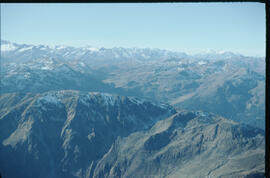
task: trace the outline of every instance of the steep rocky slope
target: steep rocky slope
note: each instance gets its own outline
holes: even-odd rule
[[[264,131],[228,120],[213,114],[198,112],[177,111],[169,105],[150,102],[131,97],[125,97],[101,93],[89,93],[69,90],[71,91],[53,91],[40,94],[22,93],[6,94],[0,95],[0,171],[3,177],[108,177],[140,177],[144,176],[151,177],[203,177],[207,176],[242,177],[252,174],[260,175],[264,170]]]
[[[215,115],[198,112],[180,112],[164,120],[157,122],[151,129],[134,133],[127,137],[119,139],[115,142],[109,151],[98,164],[94,175],[97,177],[123,177],[211,177],[244,177],[252,174],[262,176],[264,171],[264,135],[261,130],[243,126]]]
[[[116,138],[126,136],[135,131],[147,129],[153,125],[158,120],[165,118],[176,112],[170,105],[157,105],[153,103],[145,101],[140,101],[134,98],[130,98],[97,93],[86,93],[74,91],[58,91],[41,94],[9,94],[1,95],[0,104],[1,111],[0,118],[1,166],[0,170],[4,177],[82,177],[86,175],[91,177],[97,161],[107,152]]]

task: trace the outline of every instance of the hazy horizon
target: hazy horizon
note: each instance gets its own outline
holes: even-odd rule
[[[153,50],[157,49],[160,50],[164,50],[173,52],[184,53],[191,56],[194,56],[202,54],[222,54],[227,52],[231,53],[230,52],[234,54],[239,55],[250,57],[261,58],[265,58],[265,54],[264,56],[248,55],[240,53],[236,51],[222,50],[207,49],[197,52],[190,52],[175,50],[161,48],[157,48],[147,47],[146,48],[140,47],[133,47],[117,46],[106,48],[108,47],[100,46],[94,46],[90,44],[87,44],[83,46],[76,46],[61,44],[47,45],[49,44],[38,44],[24,43],[20,43],[9,40],[3,39],[0,40],[2,41],[6,41],[12,43],[14,43],[20,45],[26,45],[43,46],[47,46],[51,48],[62,47],[82,48],[91,48],[94,50],[98,50],[102,48],[109,49],[117,48],[134,49],[148,49]],[[2,48],[1,50],[3,51]]]
[[[196,54],[211,50],[218,51],[229,51],[248,56],[265,57],[265,9],[263,3],[114,3],[96,4],[98,3],[78,4],[7,4],[1,3],[1,39],[21,44],[46,45],[62,45],[78,47],[83,47],[89,45],[95,47],[114,48],[112,47],[137,48],[156,48],[174,51],[184,52],[190,54]]]

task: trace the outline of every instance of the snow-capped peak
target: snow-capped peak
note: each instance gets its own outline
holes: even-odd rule
[[[1,51],[12,51],[18,48],[12,43],[7,43],[9,42],[5,43],[1,43]]]

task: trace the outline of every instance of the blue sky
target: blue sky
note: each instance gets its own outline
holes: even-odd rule
[[[197,53],[209,50],[222,50],[236,52],[246,55],[257,56],[265,56],[265,9],[264,4],[260,3],[141,3],[91,4],[5,4],[1,3],[1,38],[13,42],[31,44],[61,45],[76,46],[76,47],[89,45],[96,47],[133,47],[146,48],[144,47],[166,49],[191,53]]]

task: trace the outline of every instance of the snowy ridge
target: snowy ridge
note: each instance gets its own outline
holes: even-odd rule
[[[1,51],[5,52],[6,51],[13,51],[17,49],[15,45],[11,43],[7,43],[9,44],[1,44]]]
[[[130,100],[139,105],[143,104],[145,101],[144,99],[140,99],[133,97],[131,97]]]
[[[55,104],[55,105],[59,103],[59,100],[55,92],[51,92],[47,93],[39,98],[38,99],[37,101],[39,105],[41,103],[51,104]]]
[[[91,101],[92,100],[98,102],[96,101],[101,100],[103,105],[109,105],[113,106],[116,102],[117,98],[117,96],[115,96],[105,93],[93,92],[88,93],[80,94],[79,101],[80,102],[85,105],[88,106]]]
[[[71,90],[62,90],[58,91],[52,91],[46,92],[40,95],[37,100],[37,105],[47,104],[51,104],[58,105],[63,102],[61,100],[67,96],[73,95],[74,96],[78,96],[78,102],[82,103],[84,105],[90,107],[89,103],[94,102],[100,103],[101,105],[106,106],[113,106],[117,104],[121,101],[121,96],[107,93],[95,92],[82,92]],[[172,108],[171,106],[165,103],[159,103],[151,101],[145,99],[141,99],[134,97],[124,97],[132,103],[139,106],[143,106],[146,103],[150,104],[153,106],[161,108],[166,110],[167,109],[171,110]]]
[[[225,117],[237,120],[242,120],[249,123],[253,122],[261,128],[264,128],[264,94],[265,90],[263,84],[257,87],[258,83],[265,83],[265,61],[259,58],[255,58],[242,56],[228,52],[211,52],[206,55],[201,57],[191,56],[185,56],[185,54],[165,50],[144,48],[120,48],[120,47],[108,49],[104,48],[93,49],[92,45],[85,48],[77,48],[65,46],[57,46],[51,47],[43,45],[21,45],[5,41],[1,41],[3,45],[15,46],[17,50],[2,52],[1,81],[1,90],[3,93],[16,92],[44,92],[52,90],[65,90],[96,91],[112,93],[127,96],[134,96],[140,98],[148,98],[154,101],[160,101],[172,104],[178,107],[216,112]],[[100,95],[100,97],[94,95],[92,99],[103,101],[101,105],[115,105],[115,98],[107,95]],[[143,100],[133,99],[132,103],[139,105],[145,104]],[[234,113],[225,112],[222,105],[227,102],[227,107]],[[246,105],[246,110],[241,106]],[[229,55],[230,59],[226,59]]]
[[[72,59],[77,58],[75,59],[82,58],[98,58],[96,57],[105,58],[110,58],[119,59],[123,58],[134,59],[146,60],[157,59],[164,59],[172,57],[179,57],[186,56],[186,54],[181,52],[175,52],[166,50],[145,48],[124,48],[120,47],[108,48],[98,48],[90,46],[82,47],[74,47],[59,45],[52,46],[44,45],[29,45],[23,44],[23,45],[10,42],[1,40],[1,45],[2,51],[10,53],[7,55],[12,55],[11,51],[17,54],[20,52],[21,56],[30,54],[34,54],[34,56],[39,57],[51,55],[57,55],[64,56],[67,58]]]
[[[30,50],[34,47],[32,46],[28,46],[30,47],[21,48],[17,51],[19,52],[23,52],[24,51]]]
[[[207,112],[197,112],[183,111],[173,112],[170,107],[163,108],[159,105],[154,105],[149,102],[127,97],[120,97],[110,94],[95,92],[82,92],[71,90],[62,90],[60,91],[51,91],[40,94],[6,94],[0,98],[0,113],[6,112],[8,114],[0,115],[0,149],[0,156],[7,164],[0,164],[1,174],[7,177],[74,177],[75,173],[81,173],[76,177],[144,177],[145,173],[158,177],[181,177],[184,172],[185,177],[210,177],[243,177],[256,173],[260,176],[264,172],[264,160],[265,138],[262,130],[232,122]],[[104,108],[104,104],[116,104],[119,100],[121,104]],[[88,109],[79,104],[89,104]],[[222,171],[216,169],[218,164]],[[35,105],[35,100],[39,105]]]
[[[18,44],[3,40],[1,40],[1,50],[4,52],[9,52],[23,53],[32,51],[33,52],[37,52],[43,51],[42,53],[52,54],[59,55],[72,58],[79,58],[85,55],[92,57],[98,57],[96,56],[104,57],[108,57],[117,59],[122,58],[130,58],[130,59],[134,58],[147,60],[156,59],[166,59],[176,57],[185,58],[183,57],[192,56],[198,58],[212,58],[210,59],[220,58],[227,59],[243,57],[241,54],[223,50],[219,51],[213,50],[207,50],[204,52],[196,54],[192,54],[188,55],[186,53],[174,51],[155,48],[131,48],[115,47],[113,48],[95,47],[87,45],[86,47],[74,47],[62,45],[52,45],[54,46],[46,45],[36,45]]]

